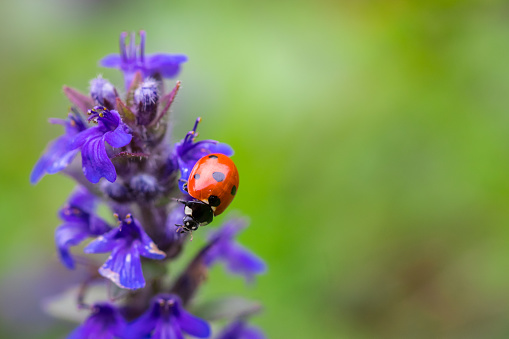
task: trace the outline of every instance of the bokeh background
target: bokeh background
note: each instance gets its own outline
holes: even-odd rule
[[[97,61],[106,54],[117,52],[120,31],[147,30],[147,52],[186,53],[190,58],[179,77],[183,85],[174,109],[175,140],[182,137],[197,116],[201,116],[200,136],[230,143],[236,150],[235,159],[242,177],[239,194],[231,208],[249,216],[252,224],[239,239],[268,262],[269,272],[247,288],[241,279],[228,277],[220,266],[213,270],[201,296],[235,293],[263,301],[265,311],[252,320],[273,338],[509,338],[509,5],[503,1],[298,1],[165,1],[21,0],[0,2],[0,338],[62,338],[74,325],[41,315],[39,304],[41,296],[59,289],[46,283],[56,261],[52,232],[58,224],[56,214],[74,185],[64,176],[46,176],[38,186],[29,186],[28,175],[47,142],[61,133],[60,128],[46,124],[49,117],[64,117],[69,105],[61,90],[63,83],[87,92],[89,80],[100,73],[121,87],[122,79],[117,71],[99,68]]]

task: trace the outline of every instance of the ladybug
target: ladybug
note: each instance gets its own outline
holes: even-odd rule
[[[187,184],[184,184],[184,188],[194,200],[188,201],[179,199],[178,201],[185,205],[183,225],[175,225],[182,229],[181,233],[197,230],[199,226],[205,226],[212,222],[214,216],[221,214],[229,205],[235,196],[239,185],[239,176],[238,171],[234,163],[228,156],[218,153],[214,153],[205,156],[199,159],[191,171]]]

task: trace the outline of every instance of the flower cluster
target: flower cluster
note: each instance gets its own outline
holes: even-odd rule
[[[265,272],[266,267],[263,261],[236,241],[236,234],[248,225],[244,218],[233,218],[209,235],[204,246],[182,272],[176,274],[167,270],[169,263],[180,258],[181,252],[192,244],[187,233],[180,234],[176,225],[185,217],[185,206],[177,202],[194,200],[183,187],[197,161],[208,154],[219,153],[231,156],[234,152],[229,145],[213,140],[196,141],[199,117],[191,131],[183,134],[183,139],[172,145],[168,113],[180,87],[178,80],[171,91],[165,92],[165,79],[176,77],[187,57],[183,55],[161,54],[145,55],[145,33],[141,31],[139,44],[135,43],[135,34],[131,35],[127,45],[128,34],[122,33],[120,37],[120,53],[107,56],[100,61],[101,66],[121,69],[124,75],[125,89],[119,90],[101,75],[91,81],[89,94],[84,94],[70,87],[64,87],[64,92],[72,104],[66,120],[54,119],[49,121],[65,126],[65,133],[49,144],[45,152],[37,162],[29,179],[34,185],[46,174],[62,172],[76,180],[77,186],[58,214],[63,223],[55,231],[56,248],[62,264],[70,270],[81,264],[91,268],[88,279],[81,284],[76,296],[76,307],[87,311],[88,315],[82,324],[71,333],[68,338],[118,338],[133,339],[156,338],[183,338],[183,334],[200,338],[264,338],[263,332],[247,324],[249,317],[261,309],[258,304],[238,298],[230,305],[228,300],[218,300],[211,302],[215,307],[200,308],[195,297],[210,268],[217,263],[223,263],[230,273],[241,275],[250,281],[258,274]],[[97,300],[86,302],[87,292],[92,284],[101,284],[110,291],[116,288],[118,296],[110,295],[109,300]],[[210,321],[231,321],[219,332],[213,335]],[[99,217],[98,205],[109,207],[114,218]],[[85,241],[82,255],[72,253],[72,248]],[[96,253],[109,254],[104,263],[95,261]]]

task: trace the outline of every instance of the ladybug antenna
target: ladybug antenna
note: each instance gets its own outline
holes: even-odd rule
[[[172,198],[172,199],[185,205],[186,205],[186,204],[188,201],[182,199],[178,199]]]

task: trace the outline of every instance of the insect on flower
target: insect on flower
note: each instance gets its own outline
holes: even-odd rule
[[[185,214],[182,225],[177,225],[182,233],[197,230],[199,226],[205,226],[212,222],[214,216],[221,214],[229,205],[235,196],[239,185],[239,176],[238,171],[234,163],[228,156],[218,153],[214,153],[205,156],[198,160],[190,173],[189,180],[184,186],[190,196],[195,199],[190,201],[182,200],[177,200],[185,205]]]
[[[239,176],[236,166],[230,157],[235,153],[230,145],[211,139],[196,141],[199,118],[181,140],[172,143],[172,116],[169,112],[180,86],[180,80],[168,94],[164,81],[177,75],[181,66],[187,59],[186,55],[160,53],[148,55],[144,54],[145,34],[142,30],[138,46],[133,34],[126,45],[127,32],[120,35],[120,53],[107,56],[100,61],[103,66],[117,68],[124,73],[125,89],[119,92],[114,85],[100,76],[91,81],[88,96],[66,86],[63,91],[72,103],[67,119],[51,121],[65,126],[65,133],[51,143],[34,168],[29,181],[34,184],[45,175],[63,171],[80,184],[59,213],[62,222],[55,232],[55,240],[60,260],[69,269],[86,266],[86,274],[80,284],[66,292],[75,294],[75,306],[59,296],[48,302],[47,310],[74,307],[89,314],[86,320],[68,335],[67,339],[144,339],[181,338],[185,337],[210,338],[212,321],[234,321],[217,338],[239,338],[264,339],[245,322],[247,317],[260,311],[260,304],[239,298],[220,298],[211,302],[223,306],[189,310],[190,303],[200,303],[197,293],[209,269],[221,263],[231,274],[243,276],[249,283],[255,276],[266,272],[265,262],[237,241],[237,234],[247,226],[245,218],[232,218],[206,237],[206,243],[180,274],[167,269],[169,263],[180,259],[189,243],[184,242],[198,227],[207,225],[230,205],[238,190]],[[117,221],[111,224],[97,215],[99,206],[110,209]],[[88,300],[96,288],[108,291],[108,301]],[[84,247],[85,258],[75,252],[75,247],[89,238],[95,238]],[[94,259],[94,254],[109,253],[107,258]],[[111,285],[122,294],[109,295]],[[222,312],[231,305],[232,312]]]

